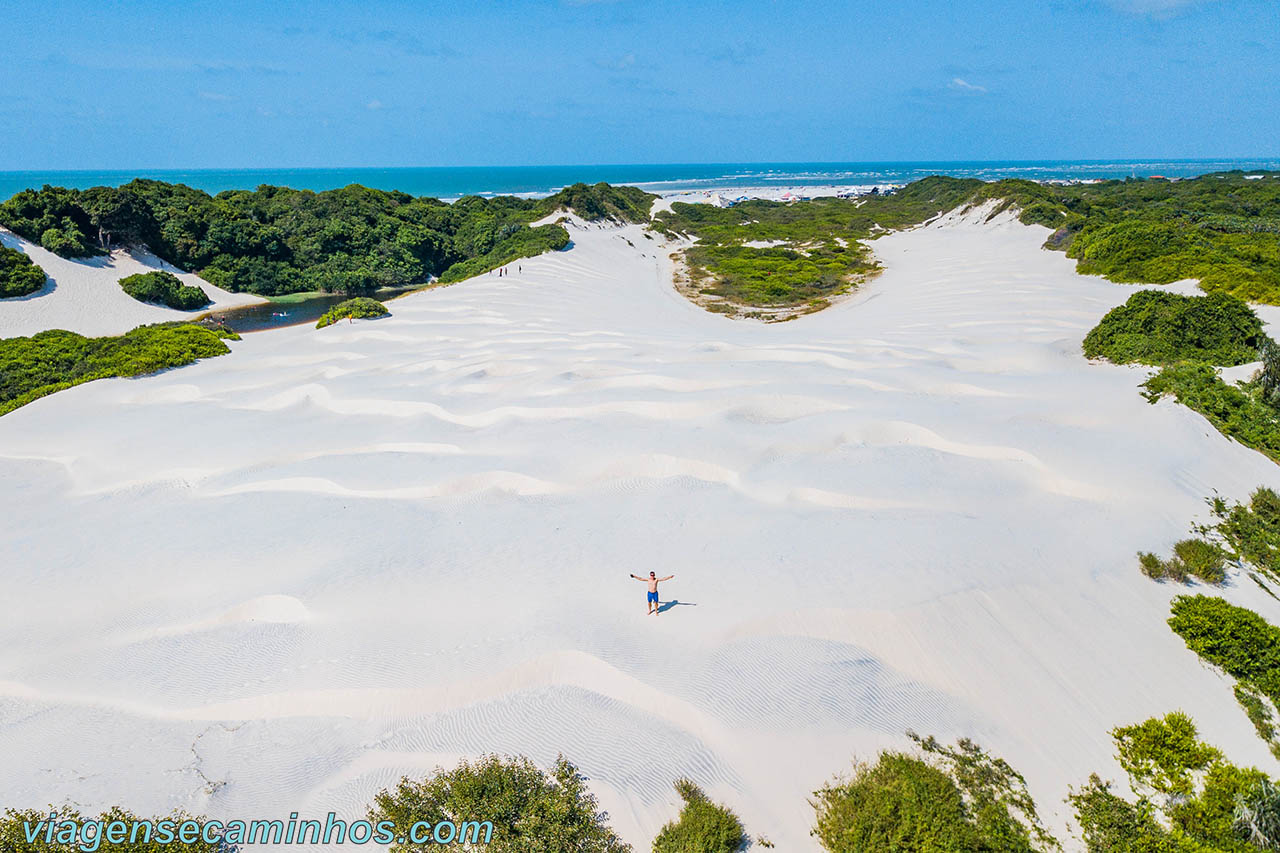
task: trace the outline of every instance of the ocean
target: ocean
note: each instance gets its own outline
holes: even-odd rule
[[[267,184],[320,191],[355,184],[450,200],[468,194],[548,195],[568,184],[580,181],[635,185],[656,193],[686,190],[731,190],[736,188],[841,185],[903,184],[935,173],[989,180],[1012,177],[1044,181],[1060,181],[1151,176],[1184,177],[1225,170],[1280,170],[1280,159],[1232,160],[1145,160],[889,162],[837,163],[771,163],[485,167],[237,169],[149,169],[94,171],[0,171],[0,201],[25,188],[38,188],[45,184],[78,188],[122,184],[138,176],[188,185],[212,193]]]

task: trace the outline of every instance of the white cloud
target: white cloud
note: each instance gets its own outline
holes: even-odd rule
[[[377,110],[382,109],[384,105],[380,100],[374,99],[366,104],[366,108],[369,110]]]
[[[948,85],[950,89],[976,94],[985,94],[988,90],[983,86],[972,84],[960,77],[955,77]]]

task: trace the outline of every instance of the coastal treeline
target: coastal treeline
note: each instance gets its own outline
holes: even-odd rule
[[[121,186],[77,190],[51,186],[20,192],[0,205],[0,224],[62,257],[75,258],[105,252],[115,245],[146,245],[159,257],[228,290],[269,296],[314,290],[363,296],[383,287],[408,286],[433,279],[452,281],[569,244],[568,232],[558,224],[531,224],[559,210],[573,210],[585,218],[646,219],[653,196],[635,188],[577,184],[545,199],[463,197],[454,203],[354,185],[320,193],[272,186],[222,192],[214,196],[184,185],[139,178]]]

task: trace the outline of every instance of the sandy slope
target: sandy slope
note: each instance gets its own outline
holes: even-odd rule
[[[48,329],[64,329],[90,336],[120,334],[139,325],[194,317],[206,311],[262,302],[262,298],[249,294],[231,293],[215,286],[192,274],[183,272],[144,250],[116,250],[109,259],[104,256],[72,260],[62,258],[0,227],[0,245],[23,251],[46,272],[48,279],[43,289],[25,297],[0,300],[0,338],[30,335]],[[214,303],[191,313],[136,301],[119,287],[118,281],[126,276],[153,270],[164,270],[175,274],[186,284],[201,287]]]
[[[1095,770],[1117,776],[1107,729],[1182,707],[1235,759],[1278,771],[1221,677],[1201,665],[1164,624],[1173,590],[1140,577],[1133,555],[1183,536],[1213,490],[1240,499],[1261,482],[1280,487],[1280,469],[1172,403],[1149,406],[1136,390],[1146,371],[1084,362],[1078,341],[1130,288],[1075,275],[1068,258],[1040,250],[1044,229],[953,218],[876,242],[887,271],[849,302],[793,322],[769,326],[725,320],[689,304],[671,290],[663,250],[637,229],[575,228],[572,249],[522,263],[523,271],[396,299],[392,319],[249,335],[228,356],[147,379],[98,381],[39,401],[0,419],[0,534],[5,588],[22,599],[0,628],[0,803],[32,806],[60,800],[238,816],[361,812],[375,791],[407,773],[485,750],[526,753],[544,764],[561,751],[582,765],[622,833],[640,849],[677,807],[670,780],[689,774],[786,850],[813,850],[806,795],[855,756],[904,742],[902,731],[973,736],[1016,764],[1059,829],[1066,790]],[[663,600],[679,600],[658,618],[644,616],[643,589],[627,573],[675,572]],[[1226,594],[1280,621],[1280,609],[1245,580]]]

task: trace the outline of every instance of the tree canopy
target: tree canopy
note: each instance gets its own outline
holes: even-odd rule
[[[210,304],[210,300],[201,287],[185,285],[174,275],[166,271],[153,271],[127,276],[119,281],[121,288],[129,295],[139,301],[159,304],[179,310],[193,310]]]
[[[0,299],[27,295],[36,292],[44,286],[47,278],[42,268],[35,264],[24,252],[0,246]]]
[[[490,755],[473,762],[465,760],[451,770],[438,769],[424,780],[402,779],[396,787],[378,793],[369,814],[370,821],[392,821],[398,836],[409,838],[409,830],[415,822],[492,822],[492,833],[488,844],[475,846],[459,845],[463,849],[482,849],[491,853],[628,853],[630,847],[622,842],[608,825],[577,769],[561,756],[547,773],[523,757],[506,758]],[[417,845],[407,842],[391,845],[394,853],[434,850],[440,846],[428,843]]]

